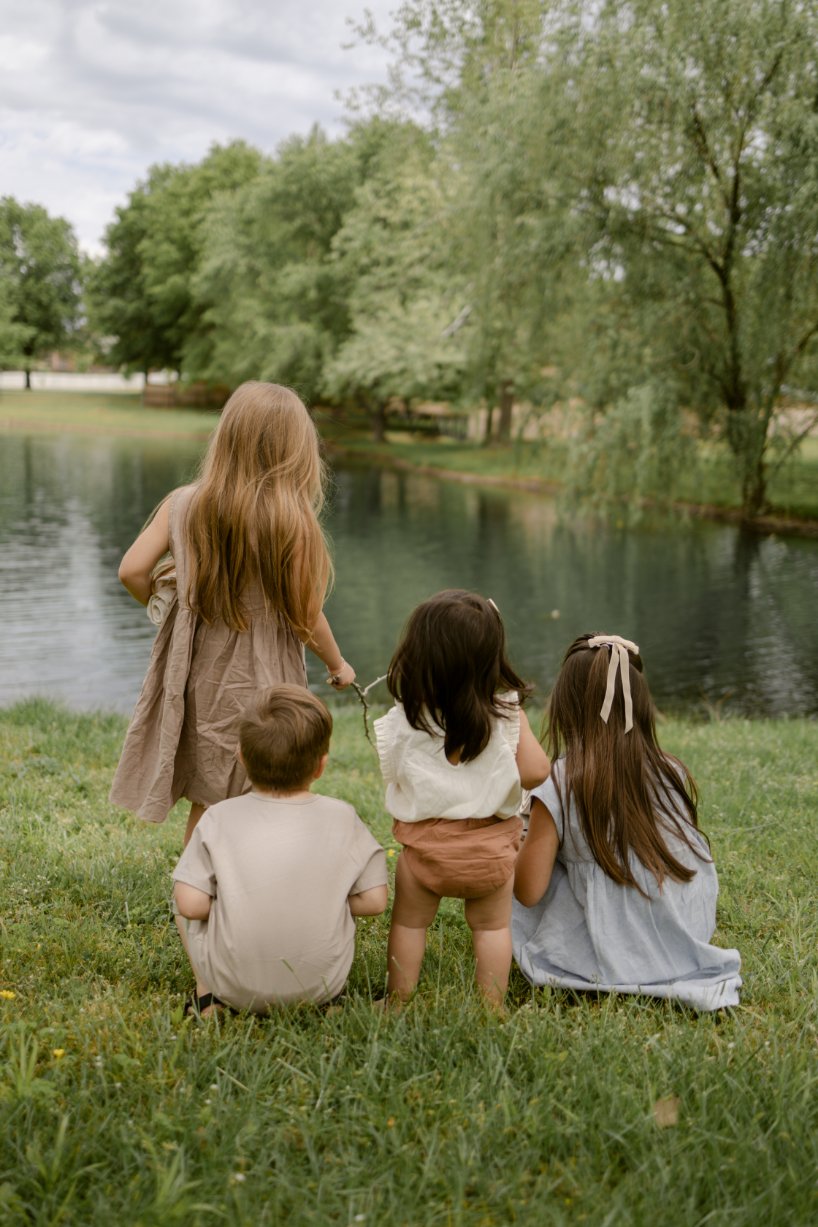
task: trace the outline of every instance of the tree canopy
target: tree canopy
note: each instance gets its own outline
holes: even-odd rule
[[[189,377],[234,383],[251,376],[289,381],[307,398],[355,399],[368,408],[379,431],[389,400],[442,399],[488,408],[487,438],[509,439],[514,401],[540,408],[558,400],[580,408],[581,456],[596,476],[618,456],[634,481],[651,467],[666,474],[668,491],[691,429],[722,438],[732,456],[748,518],[764,510],[769,469],[787,453],[771,425],[785,387],[815,385],[818,343],[818,7],[802,0],[403,0],[384,39],[368,20],[360,36],[380,43],[391,68],[387,85],[374,90],[343,138],[330,141],[318,128],[267,157],[239,142],[214,149],[196,166],[155,166],[120,209],[107,234],[108,252],[89,277],[89,314],[94,331],[108,339],[112,361],[131,369],[169,368]],[[34,353],[56,332],[22,311],[14,290],[0,306],[4,350]]]
[[[80,256],[74,232],[66,220],[51,217],[43,207],[33,204],[21,204],[10,196],[0,199],[0,362],[19,361],[26,373],[26,385],[30,388],[30,374],[34,360],[49,350],[57,348],[77,333],[81,322]]]
[[[207,350],[206,305],[193,295],[193,281],[204,255],[204,231],[209,209],[257,175],[263,160],[261,154],[241,141],[222,147],[217,145],[196,165],[159,165],[152,168],[145,182],[136,187],[106,232],[107,255],[90,277],[89,294],[92,324],[99,335],[109,338],[109,360],[130,370],[165,369],[182,372],[190,346],[200,355]]]

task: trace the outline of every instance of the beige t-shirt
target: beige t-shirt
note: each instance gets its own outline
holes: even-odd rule
[[[348,803],[314,793],[285,799],[253,792],[215,804],[204,813],[172,876],[212,896],[209,920],[189,922],[188,935],[191,959],[198,973],[216,995],[232,1006],[263,1012],[268,1005],[300,1000],[323,1002],[336,996],[344,987],[354,955],[355,927],[347,897],[387,883],[385,853]]]

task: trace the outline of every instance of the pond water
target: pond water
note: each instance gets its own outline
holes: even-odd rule
[[[328,525],[333,540],[338,580],[327,609],[340,644],[364,684],[384,672],[401,626],[415,603],[447,585],[477,589],[496,600],[506,623],[511,658],[518,670],[547,692],[565,648],[575,635],[588,630],[617,632],[639,642],[655,699],[663,710],[702,711],[708,706],[754,714],[818,714],[818,541],[746,535],[731,526],[705,522],[655,521],[633,527],[562,513],[548,500],[386,470],[341,468],[337,472]],[[5,436],[0,443],[0,706],[36,693],[58,698],[74,709],[131,710],[144,674],[154,632],[144,612],[117,582],[117,563],[151,510],[167,491],[192,478],[202,444],[68,435]],[[310,658],[310,677],[322,689],[323,668]]]

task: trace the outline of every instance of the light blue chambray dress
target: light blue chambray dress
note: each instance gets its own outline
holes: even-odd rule
[[[513,953],[522,972],[531,983],[574,989],[634,993],[673,999],[702,1011],[739,1004],[740,958],[737,950],[719,948],[709,944],[716,924],[717,876],[713,862],[700,860],[671,829],[665,839],[674,856],[697,873],[687,884],[666,878],[660,892],[654,876],[638,861],[632,861],[633,875],[650,897],[646,898],[635,889],[616,884],[593,859],[572,800],[565,815],[554,782],[555,774],[562,783],[563,759],[555,761],[550,778],[533,792],[552,814],[561,843],[550,884],[541,901],[529,909],[514,900],[512,919]],[[693,832],[705,856],[709,855],[704,839]]]

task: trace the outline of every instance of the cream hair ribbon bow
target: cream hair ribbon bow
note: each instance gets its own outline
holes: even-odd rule
[[[613,704],[617,670],[621,676],[625,713],[625,734],[633,728],[633,709],[629,670],[629,652],[638,655],[639,649],[636,644],[617,635],[599,635],[587,639],[587,646],[591,648],[608,647],[610,651],[606,691],[600,714],[602,720],[607,724]]]

